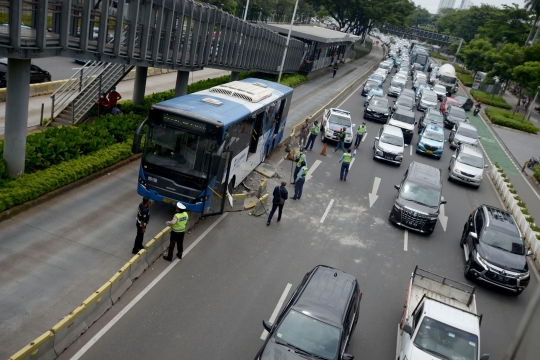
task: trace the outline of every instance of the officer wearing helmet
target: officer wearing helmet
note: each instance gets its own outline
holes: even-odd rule
[[[366,132],[367,131],[366,124],[364,121],[359,127],[357,130],[357,134],[355,142],[355,148],[356,150],[359,146],[362,140],[362,139]]]
[[[187,223],[189,217],[185,206],[181,202],[177,202],[176,208],[176,212],[172,220],[166,222],[166,225],[171,226],[171,231],[170,242],[167,256],[163,256],[164,259],[168,261],[172,261],[172,257],[176,243],[177,245],[177,251],[176,256],[180,259],[182,259],[183,247],[183,242]]]

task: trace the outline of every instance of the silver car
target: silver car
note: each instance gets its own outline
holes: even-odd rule
[[[404,147],[405,147],[403,133],[400,128],[388,124],[382,126],[375,138],[373,148],[374,152],[373,157],[375,159],[379,159],[391,162],[400,166],[403,159]]]
[[[432,91],[428,89],[424,89],[421,93],[420,97],[418,101],[417,108],[420,111],[425,111],[429,108],[433,108],[436,109],[438,105],[437,94]]]
[[[391,83],[388,91],[388,95],[391,96],[398,97],[401,93],[402,91],[405,87],[406,82],[399,79],[393,79]]]
[[[472,185],[478,188],[482,182],[484,169],[488,167],[484,162],[483,154],[479,148],[466,144],[462,144],[457,149],[456,154],[452,155],[449,165],[449,173],[448,180],[450,181],[454,180]]]
[[[457,122],[454,126],[451,131],[449,136],[449,140],[450,148],[455,149],[460,143],[467,144],[474,146],[478,146],[479,135],[475,126],[469,123],[461,122]]]

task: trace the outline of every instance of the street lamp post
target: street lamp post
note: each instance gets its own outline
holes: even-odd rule
[[[298,5],[298,0],[296,0],[295,5],[292,16],[287,38],[283,56],[280,68],[279,67],[278,83],[280,83],[281,78],[284,64],[286,57],[288,47],[292,30],[293,24],[295,17]]]
[[[538,87],[533,100],[532,103],[529,104],[529,108],[527,116],[527,120],[529,120],[533,109],[536,102],[537,97],[540,90],[540,86]]]
[[[249,4],[249,0],[247,0],[246,7],[245,5],[245,10],[243,20],[246,21],[248,10]]]

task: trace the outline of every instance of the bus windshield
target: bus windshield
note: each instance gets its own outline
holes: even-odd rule
[[[145,146],[144,161],[154,165],[166,168],[177,172],[190,175],[199,178],[207,179],[212,152],[216,151],[218,146],[217,141],[192,133],[162,124],[149,123],[149,127],[148,134]]]

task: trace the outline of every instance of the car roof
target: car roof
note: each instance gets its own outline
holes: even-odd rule
[[[521,236],[521,234],[513,217],[508,211],[504,210],[488,205],[482,205],[484,210],[484,214],[488,216],[489,220],[486,224],[488,228],[494,229],[500,231],[505,232],[512,235]]]
[[[421,163],[413,161],[409,168],[409,173],[407,179],[413,181],[420,182],[423,184],[438,188],[442,187],[441,171],[437,168]]]
[[[395,126],[387,124],[383,125],[383,132],[403,138],[403,133],[401,129]]]
[[[355,277],[337,269],[319,264],[311,273],[310,278],[293,307],[294,309],[308,312],[310,316],[342,328],[343,320],[351,297],[357,282]]]
[[[413,111],[401,108],[397,108],[395,112],[393,113],[395,114],[399,113],[400,114],[415,117],[415,115]]]
[[[450,110],[455,109],[454,112],[459,112],[465,114],[465,110],[459,107],[460,106],[453,105],[449,105],[448,107]]]
[[[471,129],[477,131],[477,128],[473,125],[469,123],[461,122],[457,124],[459,129],[460,128]]]
[[[429,125],[426,125],[425,129],[434,132],[444,134],[444,130],[439,126],[431,124],[427,124]]]
[[[350,112],[345,110],[343,110],[336,108],[330,108],[331,112],[336,114],[339,115],[350,117]]]
[[[481,151],[478,147],[470,145],[471,144],[461,144],[460,150],[461,148],[461,153],[465,153],[471,155],[484,158],[483,157],[483,155]]]

